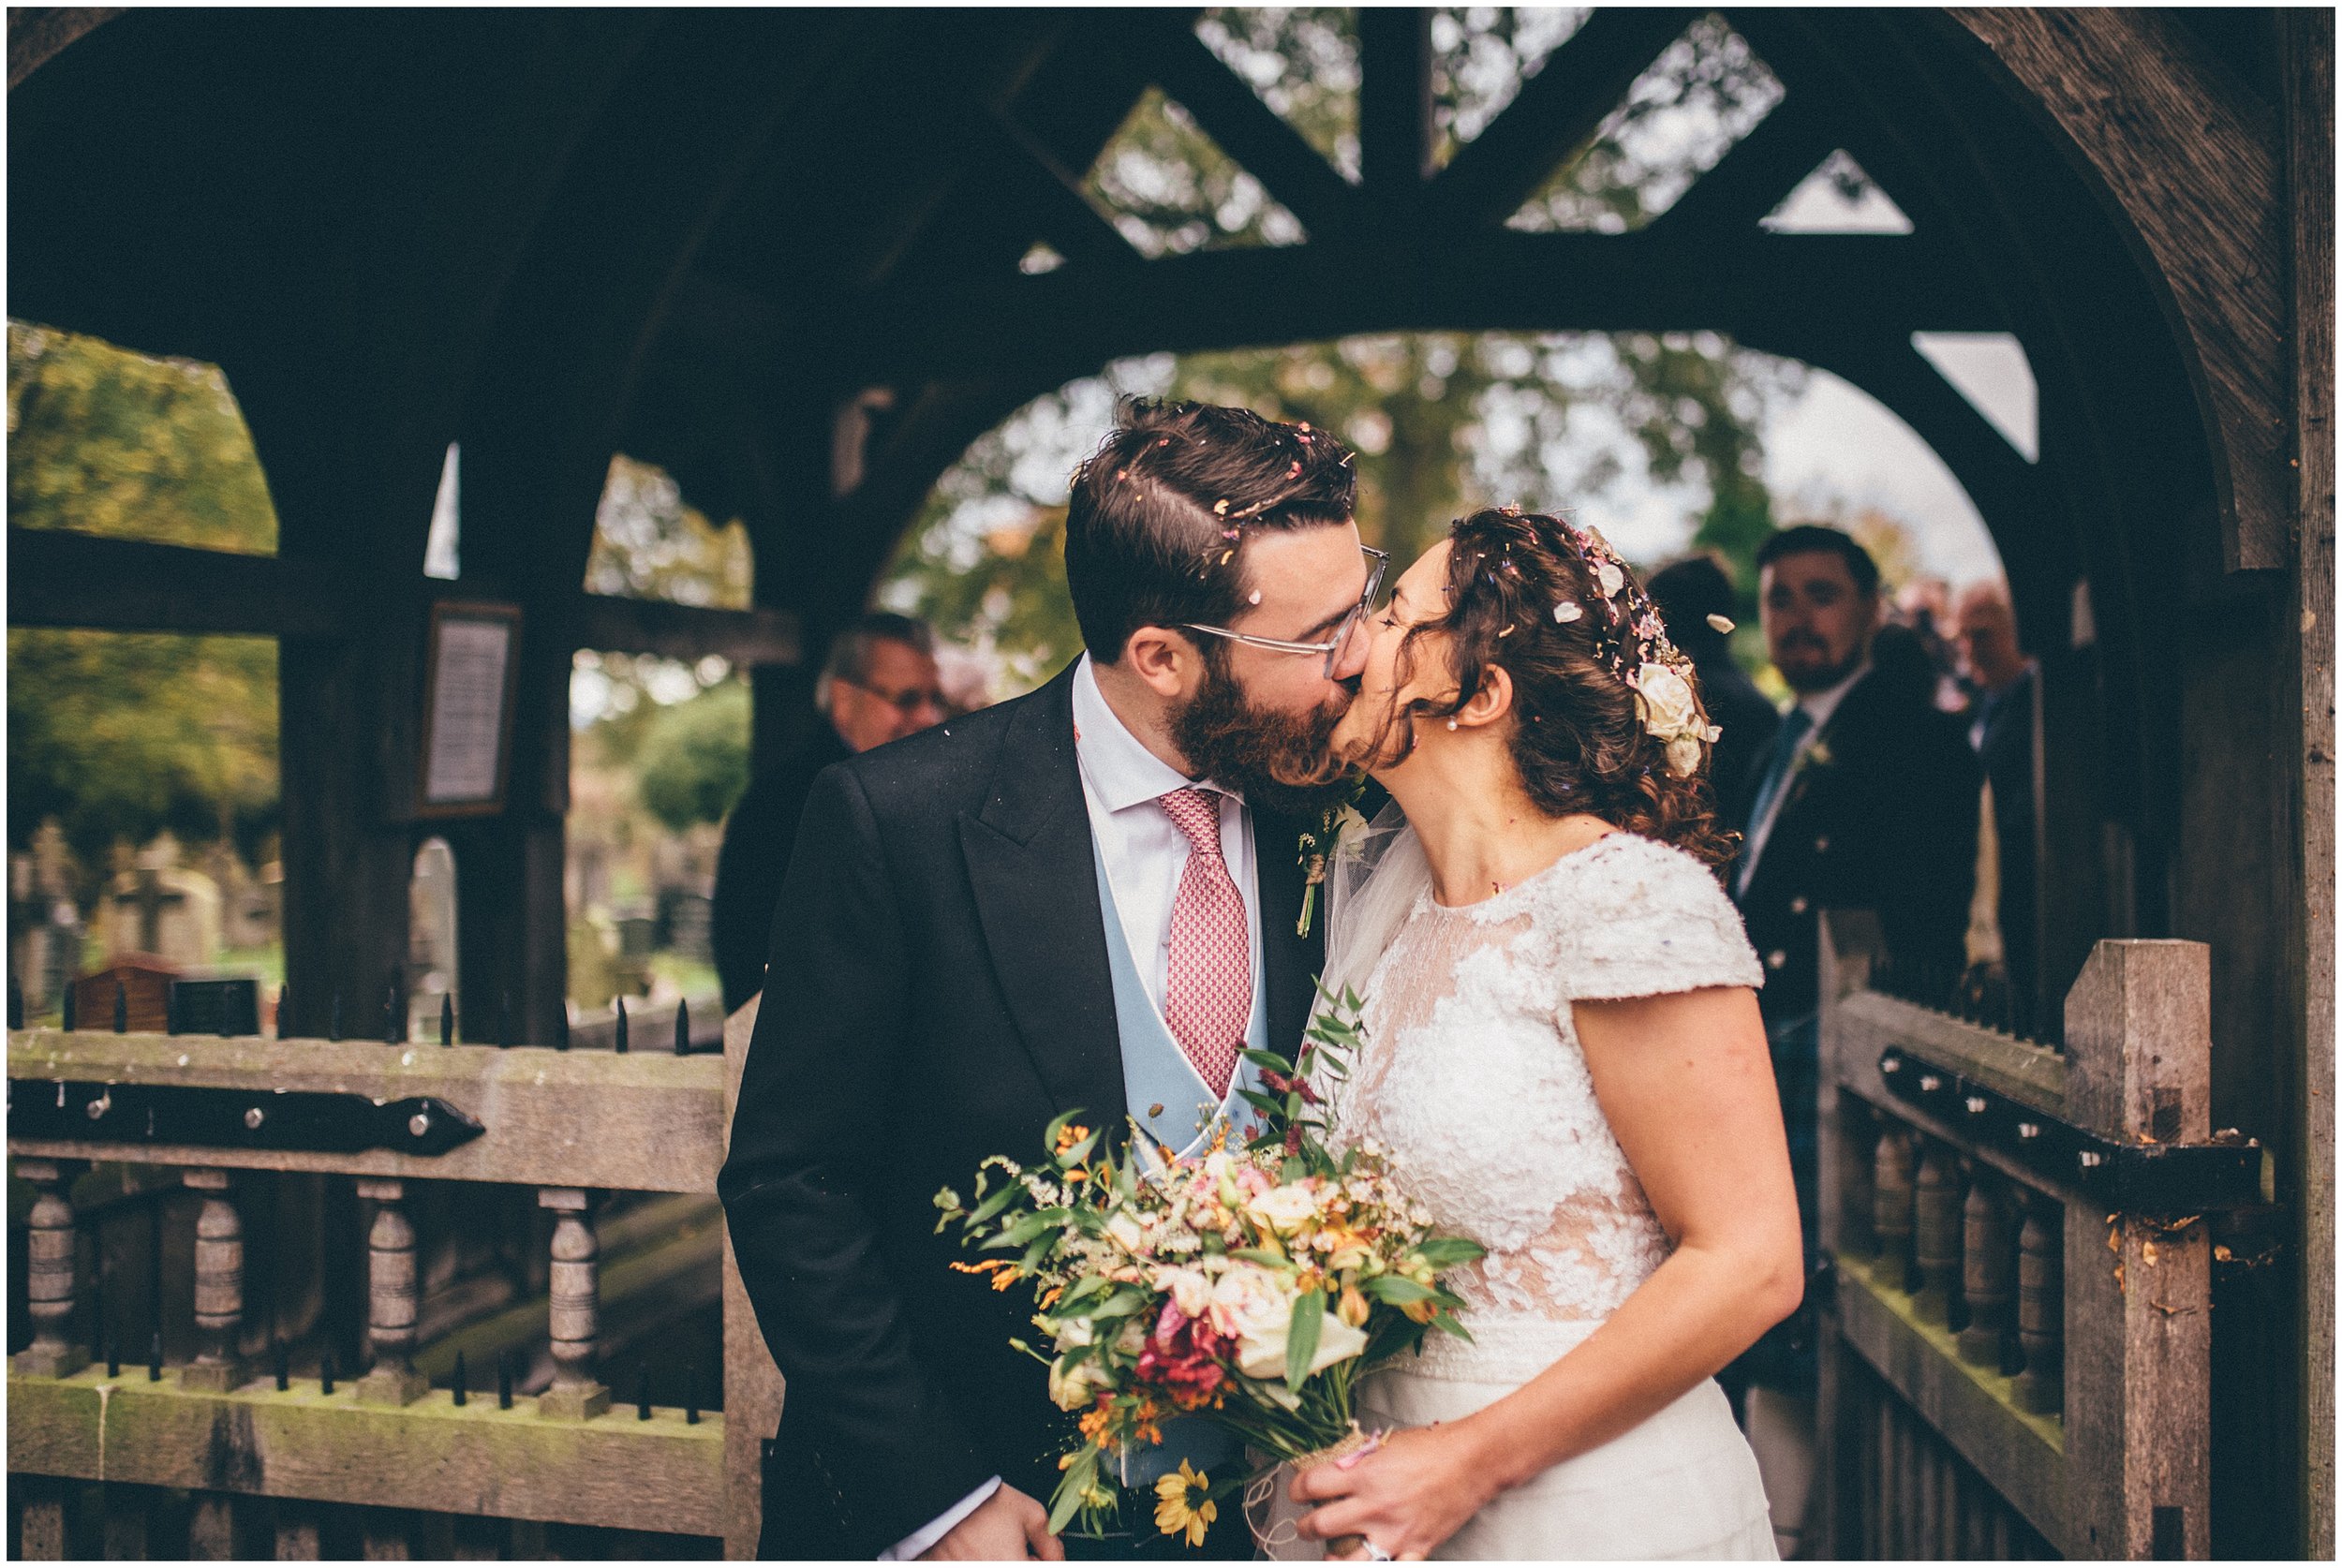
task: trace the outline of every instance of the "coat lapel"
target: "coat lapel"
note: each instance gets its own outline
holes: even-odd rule
[[[1326,889],[1320,886],[1309,937],[1300,937],[1297,927],[1307,880],[1298,859],[1298,836],[1311,826],[1289,818],[1254,813],[1254,853],[1267,994],[1268,1049],[1290,1058],[1299,1050],[1324,963],[1325,932],[1327,920]]]
[[[1079,1108],[1116,1124],[1126,1108],[1115,1008],[1090,830],[1075,752],[1070,669],[1024,702],[1002,738],[999,762],[983,809],[958,819],[960,841],[994,972],[1027,1054],[1059,1111]]]

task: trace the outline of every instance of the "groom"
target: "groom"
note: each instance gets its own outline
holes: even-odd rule
[[[1037,1160],[1045,1125],[1061,1111],[1111,1129],[1127,1116],[1176,1153],[1237,1096],[1243,1047],[1298,1043],[1322,955],[1323,922],[1299,934],[1305,882],[1298,838],[1319,823],[1323,799],[1282,784],[1321,759],[1364,659],[1361,622],[1371,564],[1354,525],[1350,452],[1325,433],[1210,405],[1137,403],[1075,478],[1066,524],[1067,579],[1088,653],[1037,692],[829,767],[806,805],[773,933],[772,958],[719,1185],[745,1283],[788,1389],[779,1436],[768,1450],[763,1555],[1017,1559],[1063,1555],[1044,1523],[1066,1418],[1048,1403],[1043,1368],[1008,1343],[1036,1338],[1024,1293],[995,1294],[936,1225],[935,1192],[968,1185],[986,1156]],[[1241,1512],[1229,1501],[1207,1549],[1250,1557]],[[1151,1552],[1150,1498],[1124,1510],[1132,1535],[1104,1556]]]

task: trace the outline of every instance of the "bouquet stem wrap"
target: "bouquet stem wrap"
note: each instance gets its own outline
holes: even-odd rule
[[[1243,1498],[1247,1520],[1259,1546],[1271,1554],[1297,1539],[1294,1520],[1272,1518],[1274,1504],[1290,1478],[1316,1466],[1367,1452],[1380,1443],[1380,1434],[1367,1434],[1354,1421],[1349,1432],[1338,1442],[1312,1452],[1278,1462],[1249,1483]],[[1346,1535],[1329,1539],[1325,1546],[1327,1557],[1347,1556],[1364,1546],[1363,1536]]]

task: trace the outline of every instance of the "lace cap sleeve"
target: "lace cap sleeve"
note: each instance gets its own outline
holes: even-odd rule
[[[1564,944],[1563,988],[1567,999],[1608,999],[1674,994],[1712,986],[1761,986],[1764,974],[1738,913],[1713,874],[1685,851],[1622,831],[1585,852],[1586,862],[1564,892],[1569,939]]]

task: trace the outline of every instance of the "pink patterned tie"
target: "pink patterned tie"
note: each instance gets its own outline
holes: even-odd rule
[[[1164,794],[1159,803],[1192,847],[1178,884],[1171,918],[1164,1016],[1172,1032],[1215,1097],[1224,1097],[1245,1042],[1252,1008],[1252,965],[1246,908],[1223,859],[1218,796],[1191,787]]]

